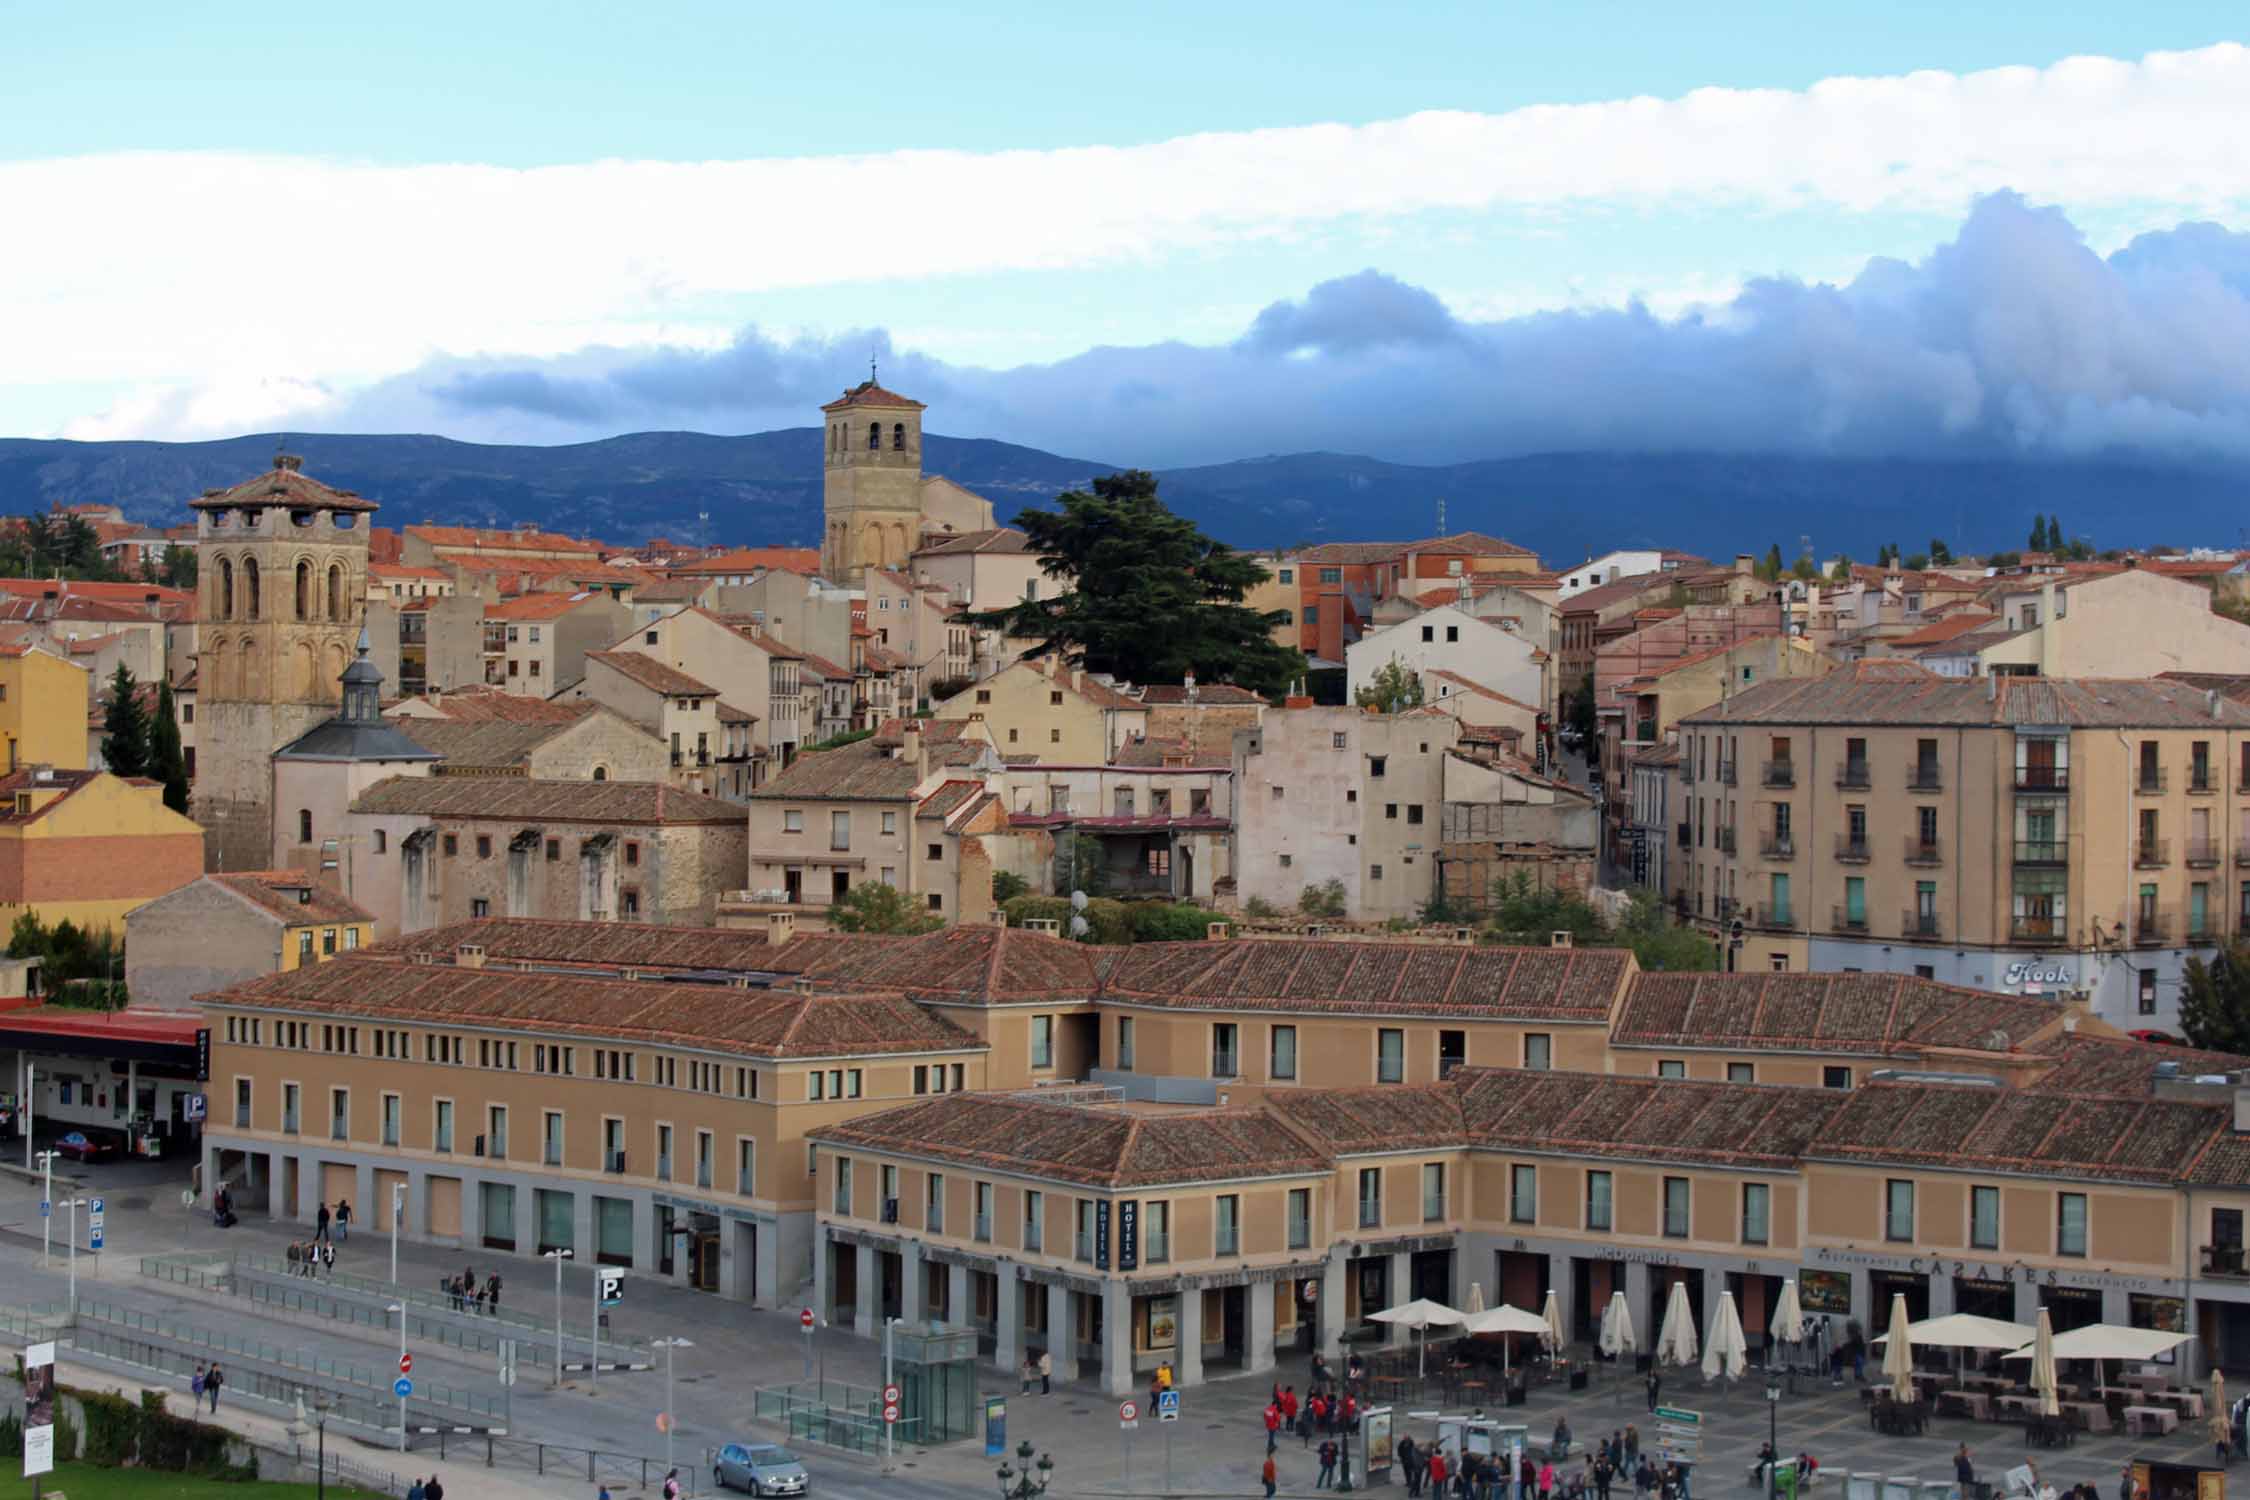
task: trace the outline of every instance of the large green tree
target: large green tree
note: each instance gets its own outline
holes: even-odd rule
[[[149,754],[146,774],[163,784],[163,801],[168,808],[184,815],[189,812],[189,783],[173,692],[168,678],[160,686],[156,710],[148,735]]]
[[[1359,707],[1386,714],[1420,706],[1424,700],[1423,688],[1418,675],[1395,656],[1354,695]]]
[[[2208,961],[2194,955],[2186,961],[2180,1014],[2182,1031],[2189,1043],[2196,1047],[2239,1054],[2250,1053],[2250,942],[2239,938]]]
[[[936,913],[917,908],[910,898],[891,885],[877,882],[855,885],[849,889],[843,899],[829,907],[829,923],[835,930],[854,933],[917,934],[934,931],[944,925],[944,919]]]
[[[120,661],[110,681],[104,727],[103,759],[111,773],[123,777],[137,777],[148,774],[150,750],[150,730],[148,714],[140,702],[137,683],[128,667]]]
[[[1093,670],[1143,682],[1178,682],[1190,673],[1207,682],[1228,682],[1276,696],[1307,669],[1301,651],[1274,643],[1272,631],[1286,616],[1247,608],[1242,601],[1267,575],[1263,567],[1171,512],[1157,496],[1157,480],[1144,470],[1096,477],[1090,491],[1065,491],[1052,510],[1026,510],[1016,517],[1047,574],[1065,587],[1061,595],[970,616],[975,623],[1041,642],[1039,654],[1059,652]]]

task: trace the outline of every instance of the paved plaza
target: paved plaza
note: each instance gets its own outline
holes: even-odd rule
[[[1256,1495],[1264,1445],[1260,1415],[1272,1382],[1306,1386],[1305,1358],[1286,1357],[1269,1376],[1225,1377],[1184,1393],[1182,1420],[1121,1431],[1115,1402],[1084,1381],[1020,1397],[1015,1378],[983,1370],[980,1391],[1009,1396],[1008,1444],[1027,1438],[1056,1459],[1055,1495]],[[676,1354],[677,1459],[702,1474],[704,1450],[728,1439],[782,1436],[750,1418],[752,1388],[801,1380],[808,1355],[827,1380],[879,1384],[878,1347],[834,1329],[803,1338],[794,1308],[763,1312],[676,1287],[630,1278],[614,1331],[640,1341],[683,1336],[694,1343]],[[254,1314],[242,1300],[166,1287],[136,1274],[141,1254],[196,1249],[278,1252],[305,1230],[252,1217],[227,1232],[179,1205],[184,1168],[135,1163],[84,1169],[79,1188],[107,1197],[109,1254],[80,1257],[80,1295],[362,1363],[383,1359],[395,1336],[320,1320]],[[2057,1488],[2088,1480],[2111,1496],[2121,1467],[2134,1454],[2202,1461],[2211,1453],[2203,1423],[2188,1423],[2166,1440],[2087,1435],[2063,1450],[2027,1451],[2019,1426],[1936,1419],[1922,1438],[1891,1438],[1872,1432],[1858,1388],[1802,1374],[1772,1414],[1784,1453],[1809,1450],[1821,1461],[1826,1492],[1840,1499],[1847,1473],[1950,1480],[1955,1444],[1968,1443],[1981,1478],[1997,1482],[2006,1469],[2028,1460]],[[512,1393],[511,1431],[520,1437],[662,1458],[663,1370],[572,1376],[558,1389],[544,1370],[524,1369]],[[887,1476],[878,1461],[806,1446],[806,1462],[821,1492],[920,1496],[992,1494],[996,1461],[968,1442],[900,1452]],[[1769,1410],[1758,1374],[1726,1391],[1677,1370],[1664,1380],[1664,1402],[1701,1411],[1707,1436],[1695,1491],[1704,1500],[1748,1491],[1747,1470],[1768,1429]],[[1581,1444],[1631,1421],[1653,1440],[1643,1385],[1632,1375],[1573,1393],[1560,1383],[1532,1385],[1525,1405],[1491,1415],[1524,1425],[1542,1443],[1562,1413]],[[65,1293],[61,1234],[49,1267],[40,1267],[38,1187],[13,1174],[0,1181],[0,1303],[60,1301]],[[486,1251],[442,1250],[401,1242],[400,1280],[425,1287],[466,1265],[503,1274],[510,1309],[539,1316],[554,1310],[552,1265]],[[446,1465],[482,1486],[453,1494],[593,1496],[584,1482],[461,1463],[457,1442]],[[417,1378],[494,1388],[495,1362],[457,1349],[416,1348]],[[360,1230],[340,1250],[339,1271],[386,1278],[389,1241]],[[1282,1492],[1311,1493],[1316,1467],[1312,1449],[1289,1437],[1277,1455]],[[575,1323],[590,1312],[591,1269],[570,1265],[564,1271],[564,1312]],[[436,1459],[435,1439],[421,1437],[407,1456],[361,1451],[353,1455],[406,1472]],[[1432,1425],[1407,1413],[1432,1409],[1403,1401],[1397,1435],[1428,1439]]]

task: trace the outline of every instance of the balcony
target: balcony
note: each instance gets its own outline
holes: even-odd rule
[[[1036,1220],[1026,1220],[1023,1225],[1023,1248],[1027,1251],[1038,1251],[1042,1249],[1042,1225]]]
[[[2218,780],[2212,767],[2208,763],[2199,766],[2191,765],[2187,790],[2191,795],[2211,795],[2218,791]]]
[[[1793,837],[1787,834],[1768,833],[1761,837],[1761,856],[1770,861],[1788,861],[1794,858],[1795,851]]]
[[[992,1232],[991,1215],[987,1212],[973,1215],[973,1239],[978,1242],[990,1242]]]
[[[1831,930],[1849,934],[1866,934],[1869,930],[1868,919],[1864,908],[1856,912],[1843,905],[1833,907]]]
[[[2250,1264],[2246,1264],[2245,1247],[2239,1244],[2213,1244],[2200,1247],[2201,1273],[2206,1276],[2239,1278],[2250,1277]]]
[[[672,1181],[672,1159],[669,1152],[659,1152],[656,1159],[656,1179],[662,1181]],[[618,1151],[617,1156],[622,1159],[623,1153]]]
[[[671,767],[676,768],[682,767],[684,763],[684,755],[682,749],[674,748],[669,753]]]
[[[1144,1233],[1142,1243],[1144,1261],[1151,1264],[1169,1263],[1169,1230],[1152,1229]]]
[[[2189,839],[2185,845],[2184,854],[2185,862],[2189,867],[2210,868],[2223,863],[2223,852],[2215,839]]]
[[[1735,831],[1730,827],[1723,827],[1714,831],[1714,845],[1721,854],[1733,855],[1736,851],[1736,842]]]
[[[343,1119],[333,1119],[331,1125],[331,1140],[340,1142],[348,1140],[348,1122]]]
[[[2161,838],[2151,839],[2144,838],[2135,843],[2134,863],[2137,868],[2160,868],[2170,863],[2169,841]]]
[[[1871,769],[1868,762],[1847,760],[1836,772],[1835,784],[1840,790],[1867,790],[1872,786]]]
[[[944,1230],[944,1211],[942,1202],[929,1202],[925,1208],[925,1232],[932,1234],[942,1234]]]
[[[2218,941],[2223,937],[2221,913],[2207,912],[2200,917],[2191,910],[2188,914],[2182,941],[2192,944],[2206,944]]]
[[[2159,795],[2168,790],[2168,775],[2164,767],[2143,765],[2135,770],[2132,788],[2136,794]]]
[[[1840,863],[1867,864],[1871,858],[1870,846],[1864,835],[1842,834],[1837,835],[1835,846],[1835,857]]]
[[[1766,788],[1784,789],[1793,788],[1796,783],[1795,768],[1792,760],[1769,760],[1763,763],[1761,781]]]
[[[1423,1219],[1425,1223],[1441,1222],[1447,1218],[1447,1201],[1444,1193],[1430,1194],[1425,1193],[1423,1203]]]
[[[300,1118],[297,1111],[291,1110],[284,1113],[282,1125],[283,1134],[296,1135],[300,1133]]]
[[[1936,838],[1924,839],[1917,835],[1907,835],[1904,840],[1903,847],[1905,864],[1916,866],[1935,866],[1942,862],[1941,842]]]
[[[545,1165],[558,1167],[562,1165],[562,1147],[560,1142],[555,1140],[549,1140],[544,1145],[541,1162]]]
[[[1232,1224],[1222,1223],[1214,1230],[1214,1254],[1220,1256],[1232,1256],[1240,1253],[1239,1226]]]
[[[2068,846],[2066,841],[2057,839],[2017,840],[2014,861],[2017,865],[2065,865],[2068,861]]]
[[[1287,1248],[1291,1250],[1300,1250],[1309,1248],[1311,1241],[1311,1232],[1309,1220],[1302,1216],[1292,1214],[1287,1221]]]
[[[1633,738],[1636,743],[1649,744],[1655,741],[1657,733],[1657,723],[1652,719],[1642,719],[1635,727]]]
[[[709,1162],[700,1162],[697,1167],[696,1176],[696,1185],[699,1189],[710,1190],[713,1184],[713,1177],[712,1168]]]
[[[2067,794],[2069,787],[2069,775],[2067,766],[2016,766],[2014,773],[2014,789],[2020,793],[2047,795]]]
[[[2063,941],[2067,927],[2066,917],[2051,915],[2020,915],[2012,918],[2010,926],[2010,941],[2049,944]]]
[[[1935,762],[1924,764],[1919,763],[1908,770],[1907,789],[1912,792],[1935,793],[1943,790],[1942,772]]]
[[[621,1149],[606,1152],[604,1158],[604,1171],[613,1175],[624,1175],[627,1165],[627,1153]],[[660,1176],[669,1179],[668,1165],[660,1159]]]
[[[1358,1226],[1362,1228],[1380,1227],[1381,1222],[1381,1205],[1379,1200],[1363,1200],[1358,1202]]]
[[[1773,909],[1770,905],[1762,908],[1754,904],[1745,903],[1741,913],[1749,925],[1770,930],[1794,930],[1797,926],[1792,908]]]
[[[1903,939],[1937,939],[1943,936],[1941,919],[1935,910],[1926,912],[1910,909],[1901,912],[1900,934]]]
[[[2141,946],[2151,946],[2160,945],[2167,941],[2172,926],[2169,913],[2161,910],[2140,910],[2133,915],[2131,929],[2132,943]]]
[[[1737,769],[1734,762],[1726,760],[1721,760],[1717,769],[1717,779],[1720,784],[1730,787],[1737,786]]]
[[[1082,1262],[1091,1262],[1094,1258],[1094,1236],[1090,1231],[1080,1230],[1074,1235],[1074,1258]]]
[[[1232,1049],[1220,1049],[1213,1052],[1212,1059],[1212,1077],[1219,1079],[1232,1079],[1240,1077],[1239,1052]]]

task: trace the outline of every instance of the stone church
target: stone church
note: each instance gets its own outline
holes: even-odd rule
[[[367,591],[368,529],[376,503],[305,476],[298,456],[281,454],[272,469],[230,489],[208,491],[197,501],[200,605],[197,674],[200,743],[193,815],[207,829],[206,858],[213,869],[250,870],[268,867],[273,853],[272,753],[337,713]]]
[[[821,408],[825,415],[823,574],[836,582],[861,582],[867,568],[903,569],[928,537],[992,529],[995,525],[991,503],[950,480],[922,473],[922,419],[924,404],[882,388],[872,377]]]

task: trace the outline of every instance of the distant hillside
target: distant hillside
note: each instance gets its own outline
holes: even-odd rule
[[[1561,565],[1614,546],[1661,543],[1721,556],[1810,538],[1816,550],[1868,557],[1887,540],[1914,552],[1938,535],[1960,551],[2021,547],[2034,514],[2060,514],[2068,531],[2104,546],[2156,543],[2230,545],[2240,541],[2250,473],[2240,469],[2167,469],[2112,463],[1921,462],[1766,455],[1561,453],[1425,467],[1314,451],[1161,472],[1167,499],[1216,535],[1248,547],[1343,539],[1405,539],[1434,532],[1441,497],[1448,530],[1479,529],[1511,538]],[[419,435],[289,435],[311,473],[379,500],[384,523],[538,524],[627,544],[660,534],[684,541],[817,543],[819,533],[820,430],[802,428],[731,437],[666,431],[556,447],[478,445]],[[0,513],[46,509],[51,502],[118,500],[137,519],[176,520],[203,489],[236,482],[269,463],[278,438],[263,434],[205,443],[95,442],[0,439]],[[1002,519],[1117,466],[999,442],[929,435],[926,466],[990,497]]]

